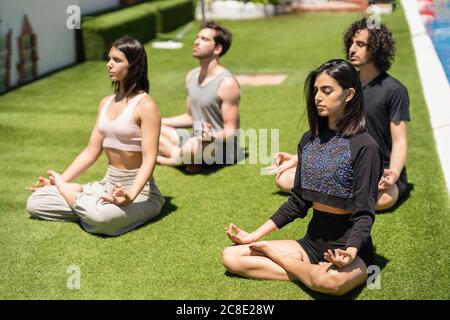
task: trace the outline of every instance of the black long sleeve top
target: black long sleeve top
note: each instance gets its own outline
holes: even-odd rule
[[[365,246],[370,235],[372,225],[375,219],[375,210],[378,193],[378,183],[383,173],[382,154],[380,149],[372,137],[366,131],[349,137],[342,136],[331,130],[327,130],[312,139],[309,131],[303,135],[297,147],[298,163],[291,195],[288,199],[271,218],[279,229],[298,218],[304,218],[314,201],[338,208],[346,209],[352,211],[350,218],[352,228],[345,247],[355,247],[359,250]]]

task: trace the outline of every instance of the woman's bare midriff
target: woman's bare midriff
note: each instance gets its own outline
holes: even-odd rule
[[[337,214],[351,214],[352,212],[352,211],[344,209],[338,208],[320,203],[316,202],[313,203],[313,208],[320,211],[332,213]]]
[[[142,164],[142,153],[138,151],[137,152],[120,150],[109,148],[103,148],[106,154],[108,159],[108,163],[115,168],[120,169],[132,170],[140,168]]]

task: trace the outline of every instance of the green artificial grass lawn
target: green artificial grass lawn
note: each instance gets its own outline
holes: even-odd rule
[[[231,221],[249,232],[263,223],[287,198],[278,192],[272,176],[260,176],[261,165],[243,164],[230,166],[212,173],[189,176],[177,169],[157,166],[154,176],[167,201],[160,218],[154,222],[119,237],[103,237],[85,233],[77,223],[51,222],[31,219],[24,209],[28,194],[25,188],[49,168],[63,171],[86,143],[94,123],[98,104],[102,97],[111,93],[104,62],[89,62],[70,68],[0,97],[0,163],[2,170],[2,182],[0,186],[0,244],[0,299],[55,299],[304,299],[327,298],[293,282],[247,280],[227,275],[220,261],[222,249],[230,244],[224,230]],[[362,288],[344,298],[371,299],[448,299],[450,279],[446,256],[449,248],[449,202],[420,85],[408,29],[401,9],[392,15],[381,18],[392,28],[398,47],[396,61],[390,73],[406,85],[410,92],[412,121],[409,126],[409,155],[407,165],[410,182],[415,186],[411,195],[400,207],[389,213],[378,215],[372,233],[382,271],[380,290]],[[279,87],[243,87],[240,107],[242,128],[280,128],[280,150],[294,152],[299,139],[306,128],[306,121],[301,119],[304,109],[302,89],[307,72],[330,58],[343,57],[342,38],[344,30],[359,15],[322,13],[280,17],[256,21],[223,22],[234,32],[234,45],[221,62],[235,73],[271,72],[288,74],[288,79]],[[184,39],[185,47],[181,50],[154,50],[147,44],[150,68],[151,92],[164,117],[174,115],[185,111],[184,79],[187,71],[198,64],[191,56],[191,47],[197,31],[195,27]],[[270,235],[266,239],[298,239],[305,234],[309,216]],[[107,161],[104,157],[79,179],[81,183],[102,179]],[[72,265],[79,266],[81,274],[81,290],[69,290],[67,268]]]

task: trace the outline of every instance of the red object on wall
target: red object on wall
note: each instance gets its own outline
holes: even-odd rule
[[[37,36],[33,32],[31,25],[28,18],[25,14],[23,22],[22,31],[18,39],[19,58],[19,62],[17,66],[19,73],[19,83],[27,82],[36,78],[38,74],[37,62],[38,58],[37,51]]]
[[[420,14],[423,15],[425,15],[435,17],[436,15],[434,11],[430,9],[422,9],[421,11],[420,9]]]

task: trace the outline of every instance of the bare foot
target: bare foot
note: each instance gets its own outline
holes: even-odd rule
[[[259,241],[261,242],[256,242],[250,245],[250,249],[262,252],[268,257],[274,261],[279,263],[281,259],[286,260],[286,259],[293,260],[298,260],[302,261],[302,253],[295,251],[290,251],[282,250],[275,246],[269,241]]]
[[[249,246],[251,250],[259,251],[263,253],[269,257],[272,258],[278,257],[280,253],[279,250],[268,241],[260,241],[254,243]]]

